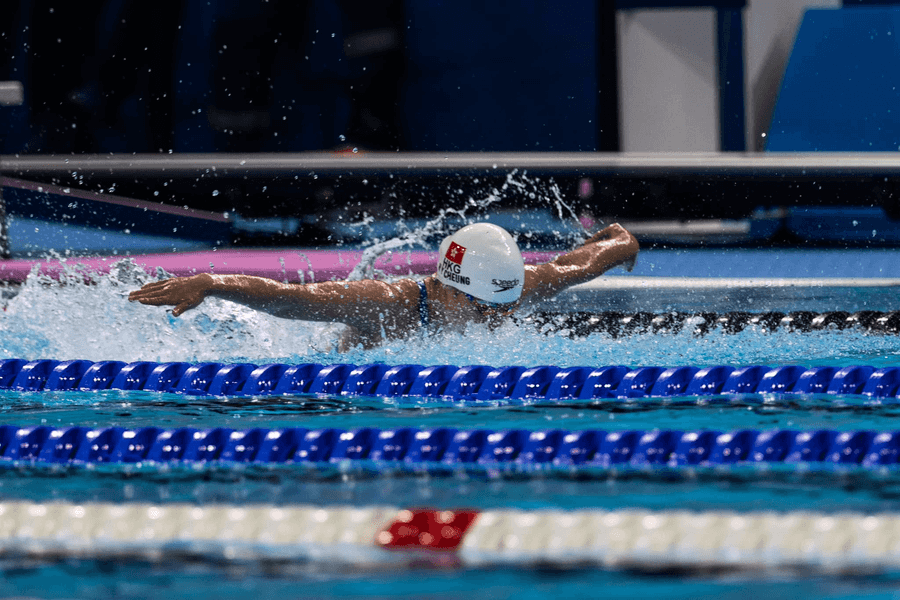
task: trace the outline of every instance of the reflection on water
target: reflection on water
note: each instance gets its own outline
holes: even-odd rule
[[[620,467],[568,470],[564,469],[484,468],[435,468],[426,472],[363,462],[356,464],[336,464],[311,467],[302,465],[188,464],[165,464],[99,465],[92,467],[26,464],[0,465],[0,491],[5,501],[117,502],[279,505],[429,507],[441,509],[480,509],[563,510],[640,508],[650,510],[732,511],[893,512],[900,497],[900,476],[894,471],[828,466],[803,470],[787,465],[752,465],[669,469]]]
[[[199,560],[187,554],[161,561],[140,557],[99,560],[75,559],[59,561],[12,556],[0,562],[4,577],[0,584],[0,593],[5,596],[68,597],[77,589],[81,598],[133,597],[178,600],[262,598],[383,598],[402,599],[443,598],[541,600],[554,597],[595,598],[599,589],[604,599],[665,598],[685,600],[708,598],[731,600],[762,596],[769,600],[798,600],[802,598],[892,597],[900,586],[900,572],[872,573],[862,569],[846,572],[820,572],[787,568],[765,574],[753,569],[709,569],[687,572],[677,569],[610,569],[578,565],[557,568],[547,565],[535,565],[529,570],[505,565],[488,568],[466,568],[451,560],[427,556],[353,568],[341,563],[325,565],[319,562],[289,561],[246,562],[231,560]]]
[[[134,428],[153,426],[167,428],[192,427],[202,429],[221,427],[244,430],[259,427],[271,429],[293,427],[350,429],[364,427],[391,429],[406,427],[434,429],[439,427],[542,430],[553,429],[573,430],[598,429],[604,430],[655,429],[698,430],[767,429],[779,427],[794,429],[895,430],[894,420],[900,417],[900,401],[830,394],[808,395],[747,395],[558,401],[511,401],[469,402],[414,398],[349,397],[314,395],[237,397],[204,397],[148,392],[20,392],[0,390],[0,421],[25,427],[43,425],[60,428],[75,425],[103,428],[114,424]]]

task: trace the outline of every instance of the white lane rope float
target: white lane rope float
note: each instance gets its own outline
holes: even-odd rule
[[[458,511],[377,507],[155,504],[139,503],[89,503],[8,501],[0,503],[0,553],[39,556],[109,556],[138,554],[160,557],[179,552],[212,555],[226,559],[324,561],[375,566],[425,554],[471,566],[514,564],[598,565],[608,567],[675,568],[753,568],[888,569],[900,567],[900,514],[829,513],[819,512],[654,511],[639,509],[605,510],[506,510]]]

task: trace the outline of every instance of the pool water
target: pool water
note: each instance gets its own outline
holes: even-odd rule
[[[240,600],[249,597],[272,598],[412,598],[430,600],[461,598],[522,599],[526,600],[563,597],[575,600],[599,597],[626,600],[634,598],[668,598],[679,599],[716,598],[728,600],[760,596],[773,600],[804,598],[888,598],[900,583],[894,575],[861,573],[836,575],[802,574],[787,572],[754,575],[751,585],[742,575],[666,573],[641,573],[592,569],[460,569],[444,565],[418,565],[400,572],[384,570],[361,572],[348,572],[326,566],[189,563],[87,561],[78,559],[48,563],[37,561],[24,565],[17,560],[11,568],[0,562],[4,577],[0,584],[0,594],[15,595],[27,590],[36,597],[123,598],[167,598],[175,600],[203,597]]]
[[[492,332],[476,326],[462,335],[392,342],[376,349],[339,354],[331,348],[338,326],[282,321],[214,300],[176,320],[164,310],[129,304],[124,296],[149,278],[126,262],[109,276],[85,285],[75,272],[63,284],[32,278],[8,303],[0,318],[0,357],[109,360],[326,363],[451,364],[594,366],[766,365],[897,366],[900,338],[853,330],[767,333],[749,328],[737,334],[646,334],[614,338],[602,333],[576,339],[509,323]],[[304,468],[288,465],[160,465],[50,466],[0,463],[0,500],[91,502],[166,502],[340,506],[426,506],[438,508],[601,509],[626,508],[759,511],[895,512],[900,498],[900,471],[845,468],[800,471],[776,467],[566,471],[459,471],[425,474],[367,466]],[[550,566],[473,569],[429,556],[384,565],[359,567],[315,561],[240,561],[200,555],[109,559],[34,557],[21,548],[0,555],[0,596],[128,598],[333,597],[484,598],[603,597],[867,597],[898,592],[897,573],[834,573],[790,570],[742,571],[653,571]],[[613,430],[775,429],[894,430],[900,404],[872,402],[860,396],[749,395],[732,398],[684,397],[630,401],[460,403],[408,398],[303,396],[239,398],[198,397],[146,392],[1,392],[0,423],[20,425],[231,428],[328,427]],[[853,288],[809,292],[798,301],[811,310],[893,310],[884,293],[875,299]],[[768,310],[791,310],[763,288],[754,291]],[[651,255],[652,265],[691,259],[683,252]],[[655,310],[690,309],[690,293],[679,307],[667,296]],[[859,277],[867,257],[842,255]],[[876,266],[871,277],[895,276]]]

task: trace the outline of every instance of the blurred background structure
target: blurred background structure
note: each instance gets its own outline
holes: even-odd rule
[[[535,0],[493,3],[489,8],[477,3],[326,0],[253,2],[231,0],[215,3],[165,0],[150,7],[132,0],[87,0],[75,6],[50,0],[8,0],[0,34],[0,79],[24,81],[28,94],[27,108],[3,115],[2,152],[120,152],[307,151],[357,145],[373,150],[440,151],[703,151],[764,149],[779,89],[804,11],[810,9],[893,4],[885,1],[795,0],[578,0],[561,5]],[[719,102],[734,89],[746,108],[742,114],[720,115]],[[730,128],[743,120],[747,142],[722,144],[720,125]],[[618,122],[617,132],[603,127]]]
[[[900,149],[898,108],[900,8],[874,0],[575,0],[562,4],[538,0],[492,3],[394,0],[184,1],[86,0],[76,4],[42,0],[7,0],[0,30],[0,81],[22,82],[25,103],[0,109],[0,171],[8,177],[235,215],[245,222],[276,218],[276,243],[321,243],[337,237],[314,223],[340,206],[351,220],[362,214],[385,218],[422,215],[451,201],[445,171],[418,169],[398,202],[398,183],[387,176],[408,153],[583,153],[575,168],[556,168],[553,160],[530,171],[552,178],[579,213],[615,218],[745,219],[799,206],[862,206],[876,209],[875,219],[899,214],[892,168],[843,168],[837,163],[812,161],[812,172],[784,163],[742,161],[758,152],[895,152]],[[192,167],[162,169],[160,160],[139,172],[83,158],[109,156],[190,157]],[[310,152],[341,157],[384,156],[389,162],[357,172],[332,166],[315,173]],[[638,153],[662,156],[733,153],[733,162],[696,160],[692,169],[685,162],[627,161]],[[497,173],[466,170],[496,184],[510,171],[532,164],[508,155]],[[254,168],[229,169],[217,152],[260,158]],[[14,215],[28,199],[19,191],[8,211]],[[884,228],[874,241],[895,243]],[[779,240],[797,240],[796,230]]]

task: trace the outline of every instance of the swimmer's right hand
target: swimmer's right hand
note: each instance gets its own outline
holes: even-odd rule
[[[129,301],[136,301],[146,305],[161,306],[175,306],[172,312],[173,316],[178,316],[202,303],[212,284],[212,277],[206,273],[195,276],[169,279],[146,284],[140,289],[129,293]]]

